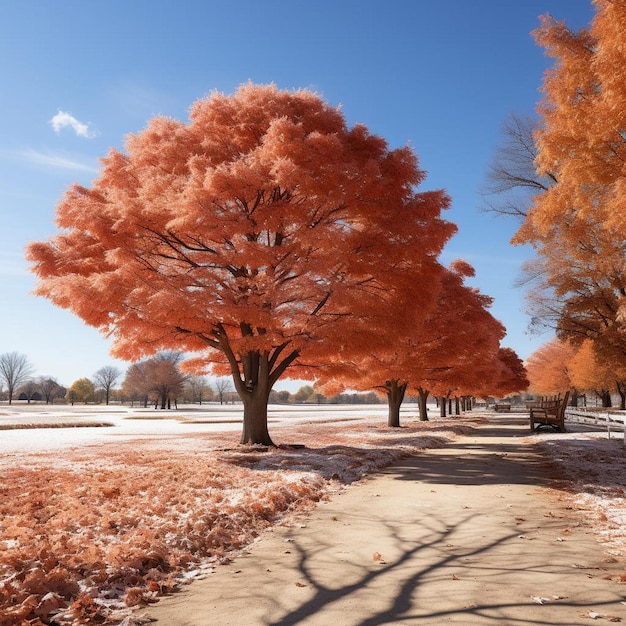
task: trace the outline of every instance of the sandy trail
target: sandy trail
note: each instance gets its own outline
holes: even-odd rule
[[[152,607],[148,614],[162,626],[260,626],[264,625],[371,626],[379,624],[568,625],[626,621],[626,585],[620,578],[626,567],[604,553],[555,481],[551,469],[529,443],[527,420],[513,417],[497,417],[442,449],[428,450],[355,485],[289,527],[278,527],[263,536],[244,556]]]

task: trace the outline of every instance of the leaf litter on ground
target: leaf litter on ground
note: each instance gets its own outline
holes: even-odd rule
[[[0,626],[26,624],[30,626],[108,624],[131,626],[147,622],[137,609],[182,585],[207,575],[220,563],[230,561],[272,525],[292,523],[298,513],[304,512],[367,474],[426,448],[440,447],[472,429],[469,421],[440,420],[428,423],[410,422],[406,428],[395,429],[369,423],[312,423],[279,429],[282,441],[306,441],[305,447],[286,445],[263,450],[233,446],[233,432],[145,438],[113,444],[88,446],[49,454],[24,451],[0,460]],[[559,471],[559,481],[567,487],[574,511],[585,517],[608,552],[621,558],[626,555],[625,529],[626,515],[626,455],[621,442],[594,434],[577,432],[533,438]]]
[[[280,438],[306,440],[306,446],[286,446],[261,450],[232,446],[233,433],[194,434],[169,438],[159,437],[74,449],[53,454],[25,452],[0,461],[0,625],[27,624],[31,625],[140,624],[144,618],[134,609],[157,600],[159,596],[208,573],[216,564],[227,562],[274,524],[285,523],[372,471],[424,449],[443,445],[463,429],[453,423],[431,435],[427,426],[418,424],[398,430],[369,424],[327,425],[314,424],[280,429]]]

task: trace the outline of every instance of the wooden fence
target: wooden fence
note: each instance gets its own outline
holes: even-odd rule
[[[602,427],[606,429],[609,440],[612,434],[622,432],[623,436],[624,446],[626,446],[626,412],[592,409],[587,409],[578,407],[568,407],[565,412],[565,420]]]

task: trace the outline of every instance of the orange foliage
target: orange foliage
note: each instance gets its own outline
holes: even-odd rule
[[[602,355],[598,353],[592,340],[586,339],[577,349],[571,361],[569,368],[572,384],[581,391],[594,391],[598,396],[602,396],[615,390],[618,382],[626,381],[626,372],[603,359]]]
[[[474,276],[474,269],[465,261],[455,261],[445,274],[442,283],[443,287],[434,313],[423,333],[417,333],[415,375],[411,380],[412,387],[428,390],[435,395],[444,396],[478,395],[483,396],[500,393],[505,386],[509,392],[525,388],[526,383],[523,374],[523,368],[513,362],[516,356],[512,350],[501,351],[500,342],[505,334],[505,328],[489,311],[493,299],[464,284],[464,278]],[[514,371],[522,377],[514,383]]]
[[[390,425],[399,425],[399,407],[407,387],[426,390],[437,395],[499,395],[525,389],[528,384],[522,362],[512,350],[499,348],[506,329],[490,313],[491,298],[464,284],[464,278],[474,276],[474,269],[466,262],[458,259],[447,269],[439,266],[439,281],[432,294],[434,301],[430,306],[425,303],[406,309],[401,320],[392,316],[376,327],[376,337],[372,337],[366,328],[359,330],[376,348],[365,354],[330,365],[318,374],[326,390],[342,385],[359,390],[376,389],[387,396],[390,407]]]
[[[555,61],[554,67],[546,74],[543,86],[543,99],[539,106],[542,124],[535,137],[538,150],[537,162],[541,173],[554,176],[554,186],[536,196],[524,223],[514,238],[516,243],[532,243],[539,255],[540,287],[533,295],[537,315],[558,331],[560,337],[578,344],[586,338],[592,339],[598,353],[618,368],[626,362],[626,326],[625,322],[626,284],[623,261],[626,256],[626,232],[623,209],[626,198],[626,56],[626,5],[623,1],[595,0],[596,14],[589,28],[575,33],[551,17],[545,17],[535,33],[536,40]]]
[[[570,372],[570,365],[575,354],[575,348],[569,344],[557,339],[555,339],[542,345],[527,359],[526,364],[531,392],[543,395],[549,395],[561,393],[574,387]]]
[[[189,124],[158,116],[150,121],[146,129],[126,139],[126,154],[113,149],[102,160],[102,171],[90,189],[74,184],[56,208],[60,233],[47,242],[29,244],[28,257],[39,280],[36,293],[69,310],[114,339],[113,354],[132,360],[165,348],[201,354],[198,364],[227,363],[244,404],[244,442],[270,443],[263,408],[272,385],[290,366],[304,365],[299,375],[307,375],[307,365],[326,361],[345,343],[358,341],[357,326],[375,323],[380,309],[407,306],[409,289],[423,283],[426,295],[431,284],[432,262],[455,228],[438,217],[450,200],[440,191],[418,193],[414,189],[425,177],[409,147],[389,150],[385,140],[369,133],[362,124],[349,128],[340,112],[309,91],[283,92],[274,87],[246,84],[230,97],[216,93],[192,105]]]
[[[438,427],[436,436],[418,428],[396,434],[368,423],[344,427],[319,423],[281,429],[281,436],[291,439],[304,433],[312,444],[305,449],[281,448],[257,453],[226,449],[229,435],[224,433],[113,443],[66,451],[60,460],[58,453],[34,455],[25,452],[0,460],[0,622],[3,626],[27,624],[144,624],[139,614],[135,620],[131,608],[152,601],[179,585],[234,557],[241,548],[251,543],[262,531],[293,512],[305,510],[330,493],[380,467],[425,448],[442,446],[454,433],[453,427]],[[356,436],[360,446],[353,447]]]
[[[498,351],[497,359],[495,363],[497,369],[494,378],[484,387],[489,391],[480,395],[485,396],[489,395],[499,397],[503,397],[514,393],[518,393],[527,389],[529,385],[528,375],[524,364],[517,354],[511,348],[501,347]]]

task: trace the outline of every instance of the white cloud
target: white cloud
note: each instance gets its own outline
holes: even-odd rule
[[[77,159],[64,153],[42,152],[31,149],[27,149],[8,154],[4,152],[2,156],[14,158],[34,164],[49,167],[96,173],[99,170],[93,165]]]
[[[79,121],[68,112],[64,112],[59,110],[57,114],[50,120],[50,124],[58,135],[64,127],[69,127],[74,130],[77,136],[85,138],[92,138],[97,137],[98,133],[91,123],[86,124]]]

